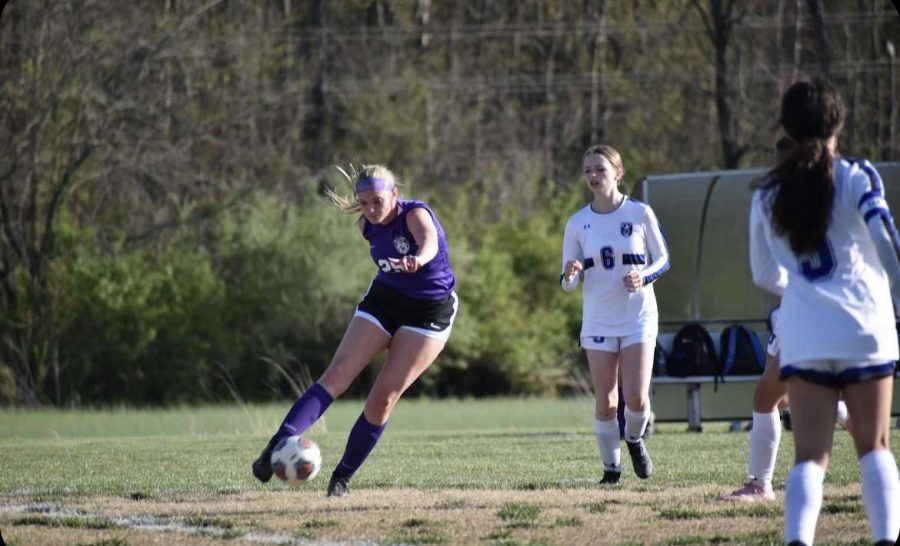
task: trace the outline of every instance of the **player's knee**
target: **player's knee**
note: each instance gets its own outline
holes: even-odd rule
[[[753,396],[753,408],[755,412],[766,413],[775,411],[778,407],[780,399],[785,398],[786,390],[785,386],[770,369],[767,369],[757,383]]]
[[[603,421],[608,421],[616,418],[617,414],[617,406],[605,406],[597,407],[596,412],[596,416],[598,420]]]
[[[347,370],[347,366],[345,365],[345,361],[338,357],[335,357],[332,362],[317,382],[321,385],[335,398],[344,393],[352,382],[354,378]]]
[[[753,398],[753,411],[760,413],[770,413],[776,411],[781,396],[773,396],[773,394],[763,389],[757,388],[754,393]]]
[[[795,466],[804,463],[814,463],[824,470],[827,469],[829,462],[829,454],[814,450],[812,451],[801,451],[796,452],[794,462]]]
[[[400,397],[400,392],[390,391],[392,392],[372,392],[366,402],[365,411],[367,416],[373,423],[378,422],[378,423],[386,421]]]
[[[855,443],[858,459],[873,451],[878,450],[885,450],[889,449],[889,435],[886,433],[882,434],[877,434],[875,437],[855,440]]]

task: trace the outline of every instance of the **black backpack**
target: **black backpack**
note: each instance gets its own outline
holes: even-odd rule
[[[682,377],[707,375],[712,376],[721,375],[713,342],[707,330],[700,323],[687,323],[677,332],[674,338],[671,353],[666,363],[666,371],[669,376]]]
[[[663,376],[667,375],[667,364],[669,359],[669,355],[657,339],[655,346],[653,357],[652,376]]]
[[[765,367],[765,352],[757,335],[745,326],[738,324],[733,324],[724,329],[720,337],[720,361],[723,375],[758,375],[762,373]]]

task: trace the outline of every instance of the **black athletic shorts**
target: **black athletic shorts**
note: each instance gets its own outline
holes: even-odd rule
[[[443,332],[448,334],[456,315],[458,307],[458,298],[455,292],[440,300],[425,300],[412,298],[383,283],[374,280],[357,308],[357,314],[376,322],[391,336],[401,327],[409,327],[431,337],[446,338]]]

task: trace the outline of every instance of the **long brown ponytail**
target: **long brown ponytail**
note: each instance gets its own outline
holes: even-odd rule
[[[776,233],[787,238],[793,253],[800,255],[818,250],[825,240],[825,235],[830,223],[834,197],[834,157],[828,146],[828,140],[839,133],[844,121],[844,105],[837,91],[828,83],[818,80],[811,82],[797,82],[790,87],[782,98],[781,113],[781,125],[796,144],[778,163],[772,172],[772,179],[778,186],[772,206],[773,227]]]

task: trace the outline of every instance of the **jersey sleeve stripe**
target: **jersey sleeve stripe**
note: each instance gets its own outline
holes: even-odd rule
[[[656,280],[671,267],[671,256],[666,236],[659,222],[654,216],[654,221],[656,229],[658,230],[661,236],[666,258],[665,263],[658,270],[643,278],[643,284],[646,285],[650,284]]]
[[[865,203],[869,200],[875,198],[883,197],[883,193],[881,189],[876,189],[865,193],[860,199],[858,204],[858,208],[862,208]]]
[[[655,272],[652,274],[644,277],[643,282],[644,286],[650,284],[656,280],[664,273],[670,268],[670,264],[668,260],[666,262],[660,270]]]
[[[869,179],[873,191],[877,191],[883,193],[883,183],[879,174],[872,164],[867,160],[863,160],[858,163],[861,169],[865,172]]]
[[[893,219],[888,209],[884,196],[883,182],[879,174],[872,164],[867,160],[857,162],[861,169],[865,172],[869,179],[872,189],[861,197],[859,204],[860,209],[865,205],[873,207],[865,213],[864,218],[866,224],[872,218],[877,216],[881,219],[882,223],[892,242],[895,252],[900,260],[900,237]]]
[[[877,215],[881,215],[882,216],[886,215],[890,218],[890,214],[888,210],[884,208],[879,207],[877,208],[873,208],[865,213],[864,220],[867,223],[873,217]]]

